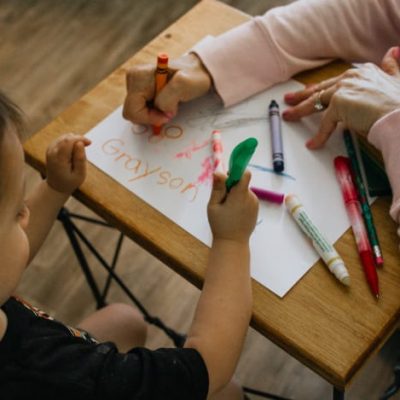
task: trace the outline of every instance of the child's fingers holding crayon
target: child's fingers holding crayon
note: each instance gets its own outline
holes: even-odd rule
[[[214,239],[228,240],[240,243],[247,243],[250,235],[254,228],[256,222],[258,211],[258,201],[255,195],[248,189],[251,176],[250,172],[246,171],[238,183],[233,187],[231,191],[227,194],[225,182],[227,180],[223,174],[215,174],[213,188],[208,206],[208,216]]]
[[[226,186],[225,184],[226,176],[220,173],[214,173],[213,178],[213,185],[210,197],[209,204],[210,205],[221,204],[225,198],[226,196]]]
[[[246,169],[238,183],[232,187],[231,192],[235,193],[236,192],[245,193],[248,191],[249,185],[251,178],[251,173],[250,171]]]

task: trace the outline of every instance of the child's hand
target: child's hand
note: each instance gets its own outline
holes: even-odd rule
[[[86,176],[86,160],[85,147],[91,143],[88,138],[70,133],[61,136],[49,145],[46,155],[47,163],[47,182],[50,187],[55,190],[62,193],[70,194],[82,184]]]
[[[249,184],[251,175],[249,171],[246,171],[239,183],[232,188],[226,197],[225,175],[219,174],[215,174],[211,196],[208,205],[208,218],[214,239],[220,239],[234,241],[242,243],[247,243],[256,223],[258,212],[258,201],[255,195],[249,189]]]

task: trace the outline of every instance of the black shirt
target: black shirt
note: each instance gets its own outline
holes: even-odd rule
[[[68,399],[157,400],[198,400],[207,398],[208,386],[208,372],[201,356],[195,349],[160,349],[153,351],[143,348],[135,348],[125,354],[119,353],[112,342],[99,343],[86,332],[68,327],[52,319],[41,311],[16,298],[11,298],[1,307],[7,316],[8,324],[5,335],[0,342],[0,399],[8,400],[21,399],[52,399],[57,400]]]

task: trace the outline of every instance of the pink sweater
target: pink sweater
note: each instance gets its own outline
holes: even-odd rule
[[[351,62],[363,62],[367,61],[379,64],[383,56],[390,47],[400,45],[400,0],[299,0],[288,6],[272,9],[263,16],[254,18],[240,26],[194,48],[213,78],[214,86],[226,106],[236,103],[279,82],[286,81],[297,72],[323,65],[338,58]],[[390,214],[400,225],[400,98],[399,109],[377,121],[369,132],[368,138],[382,153],[393,191],[393,202]]]

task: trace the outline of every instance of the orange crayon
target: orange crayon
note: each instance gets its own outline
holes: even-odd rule
[[[155,74],[156,87],[155,88],[155,96],[160,92],[167,83],[168,75],[168,55],[164,53],[160,53],[157,58],[157,68]],[[157,135],[160,134],[162,127],[161,125],[153,125],[153,133]]]

